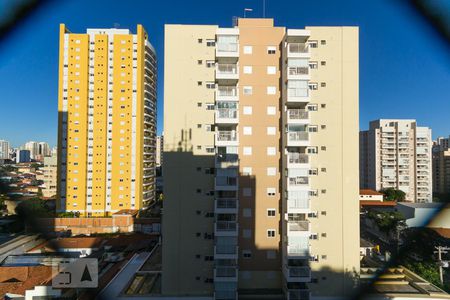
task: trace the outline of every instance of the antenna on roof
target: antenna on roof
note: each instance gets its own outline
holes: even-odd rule
[[[120,25],[119,23],[114,23],[113,25],[115,29],[119,29]]]
[[[246,12],[251,12],[254,10],[251,8],[244,8],[244,18],[246,18]]]

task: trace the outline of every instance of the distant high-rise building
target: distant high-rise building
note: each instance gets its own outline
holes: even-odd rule
[[[367,188],[379,191],[388,188],[400,189],[406,193],[406,200],[416,202],[432,202],[432,177],[431,173],[432,169],[431,162],[432,157],[431,150],[432,141],[431,130],[427,127],[421,127],[417,125],[415,120],[400,120],[382,119],[370,122],[369,130],[360,132],[360,182],[361,188]]]
[[[311,294],[318,297],[344,297],[350,294],[359,270],[358,102],[358,27],[307,27],[303,29],[288,29],[274,26],[272,19],[241,19],[234,28],[220,28],[215,25],[165,25],[164,129],[164,193],[162,293],[167,296],[218,299],[234,299],[246,297],[256,299],[295,299],[309,299]]]
[[[446,199],[450,196],[450,155],[449,142],[450,138],[439,137],[436,141],[433,142],[433,192],[439,197],[443,197],[442,201]]]
[[[39,142],[39,155],[41,155],[43,157],[47,157],[51,156],[51,150],[49,144],[45,142]]]
[[[30,151],[30,155],[31,159],[36,159],[39,154],[40,154],[39,147],[39,143],[34,141],[30,141],[24,144],[23,149],[28,150]]]
[[[88,29],[86,33],[71,33],[62,23],[60,27],[59,66],[59,126],[58,149],[58,185],[57,210],[78,212],[83,216],[101,216],[108,215],[123,209],[141,209],[155,198],[156,92],[156,58],[154,50],[143,27],[139,24],[135,35],[127,29]]]
[[[43,196],[48,198],[51,197],[55,196],[57,192],[57,158],[56,156],[53,156],[49,157],[44,157],[44,167],[42,168],[43,174],[44,187],[42,191]]]
[[[22,163],[29,162],[31,161],[31,157],[30,150],[28,150],[20,149],[16,151],[16,163]]]
[[[163,147],[164,143],[163,141],[164,139],[162,134],[161,136],[157,136],[156,145],[156,166],[160,168],[163,162]]]
[[[9,159],[10,157],[10,143],[8,141],[4,140],[0,140],[0,159]]]

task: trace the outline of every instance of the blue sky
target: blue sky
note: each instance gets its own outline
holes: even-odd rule
[[[135,32],[137,23],[143,24],[158,54],[158,132],[162,131],[163,105],[163,48],[165,23],[192,24],[217,24],[224,27],[231,27],[232,16],[242,16],[244,8],[254,8],[253,12],[247,14],[248,17],[262,17],[262,0],[229,0],[225,1],[175,0],[156,1],[73,0],[69,1],[50,1],[14,30],[0,45],[0,100],[1,104],[0,127],[0,139],[10,140],[15,147],[29,140],[46,141],[55,146],[57,135],[58,23],[65,23],[72,32],[85,32],[86,28],[113,27],[116,22],[122,28],[128,28]],[[276,25],[297,28],[309,26],[355,25],[360,27],[360,129],[366,129],[370,120],[381,118],[416,118],[420,125],[432,127],[434,137],[450,134],[449,114],[450,110],[449,57],[444,44],[425,22],[399,0],[351,0],[347,1],[325,0],[306,1],[266,0],[266,17],[275,18]],[[7,12],[5,2],[0,5],[0,17]],[[442,2],[446,0],[429,0]]]

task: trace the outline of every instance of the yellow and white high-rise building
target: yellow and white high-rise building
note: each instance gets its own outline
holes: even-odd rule
[[[155,183],[156,97],[156,58],[154,50],[143,27],[139,24],[135,35],[127,29],[87,29],[86,33],[71,33],[63,23],[60,27],[59,62],[59,91],[58,109],[59,113],[58,156],[58,211],[79,212],[81,216],[106,216],[123,209],[141,209],[154,199]]]

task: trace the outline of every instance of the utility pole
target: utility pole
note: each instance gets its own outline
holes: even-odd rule
[[[444,266],[448,266],[448,261],[442,261],[442,254],[448,253],[449,252],[445,250],[450,250],[450,247],[436,246],[435,249],[438,250],[433,252],[438,254],[438,258],[439,272],[440,280],[441,284],[444,284],[443,273],[443,268]]]

